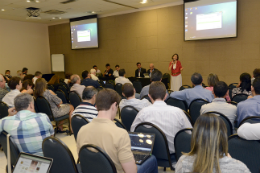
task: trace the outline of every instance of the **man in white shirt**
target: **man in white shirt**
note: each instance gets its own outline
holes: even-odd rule
[[[237,132],[238,136],[247,140],[260,140],[260,123],[250,124],[252,123],[245,123],[243,124],[238,128]]]
[[[36,84],[36,80],[40,78],[42,78],[42,73],[40,71],[36,71],[34,78],[33,77],[32,81],[34,84],[35,85]]]
[[[213,92],[214,98],[211,103],[206,104],[201,107],[200,113],[201,115],[212,111],[221,113],[225,115],[230,121],[234,130],[234,122],[236,118],[237,107],[231,104],[228,104],[225,99],[225,97],[229,94],[228,91],[228,87],[226,83],[222,81],[218,81],[214,87]]]
[[[126,83],[128,83],[132,84],[132,82],[127,78],[125,78],[125,69],[120,69],[119,72],[119,77],[115,79],[115,84],[120,83],[123,85]]]
[[[93,68],[94,69],[96,70],[96,74],[97,76],[101,75],[101,71],[98,69],[96,65],[94,65]]]
[[[88,86],[83,90],[82,97],[83,102],[78,106],[77,106],[75,110],[73,111],[72,116],[73,118],[73,116],[78,114],[83,116],[90,121],[92,121],[92,119],[96,118],[98,114],[98,112],[95,106],[94,106],[96,102],[96,96],[98,92],[93,86]]]
[[[119,65],[116,65],[115,68],[115,72],[114,70],[113,75],[115,78],[119,77],[119,72],[120,68]]]
[[[99,79],[96,75],[96,70],[95,69],[91,69],[90,72],[91,79],[96,80],[94,81],[99,81]]]
[[[10,107],[14,107],[14,98],[18,95],[20,94],[20,89],[21,91],[22,85],[21,78],[17,77],[13,77],[9,80],[8,85],[10,87],[11,91],[4,96],[2,100],[5,103]]]
[[[126,99],[122,99],[120,102],[119,107],[120,107],[120,111],[121,111],[123,107],[128,106],[132,106],[138,110],[139,111],[143,108],[151,105],[151,104],[147,99],[139,100],[141,99],[136,99],[135,94],[136,93],[135,89],[132,84],[128,83],[125,83],[122,87],[122,95],[127,98]]]
[[[76,91],[80,97],[81,98],[82,98],[82,94],[84,89],[85,89],[85,86],[83,85],[79,85],[81,84],[81,80],[79,76],[75,74],[71,76],[71,82],[73,85],[70,90],[71,91]]]
[[[176,107],[167,105],[164,101],[167,96],[166,92],[166,88],[164,84],[161,82],[157,81],[150,83],[149,93],[149,97],[153,104],[153,105],[143,108],[137,115],[131,127],[131,132],[133,132],[138,124],[145,122],[149,122],[155,125],[161,129],[164,133],[166,136],[168,143],[169,149],[171,154],[175,153],[174,143],[174,139],[177,132],[183,129],[188,128],[192,128],[191,124],[182,110]]]

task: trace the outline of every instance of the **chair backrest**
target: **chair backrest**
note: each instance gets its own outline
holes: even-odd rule
[[[235,106],[237,106],[237,103],[234,101],[228,101],[227,103],[231,104]]]
[[[8,110],[9,108],[7,104],[1,101],[0,104],[0,119],[4,118],[4,117],[8,116],[9,112],[8,114]]]
[[[139,81],[135,81],[134,80],[133,85],[136,91],[136,93],[141,93],[142,87],[142,83]]]
[[[135,118],[138,113],[138,110],[136,109],[132,106],[126,106],[122,108],[121,113],[121,118],[122,122],[125,126],[127,131],[130,131],[131,126]]]
[[[167,78],[167,83],[170,83],[170,79],[171,77],[169,73],[164,73],[162,78]]]
[[[53,163],[51,169],[50,168],[50,173],[78,173],[78,170],[73,156],[71,152],[64,142],[63,144],[63,142],[59,139],[54,137],[48,137],[44,139],[42,143],[42,148],[44,156],[53,159]]]
[[[54,89],[53,85],[47,85],[47,89],[52,90],[54,93],[55,91],[55,87]]]
[[[47,116],[48,114],[48,116],[51,121],[54,121],[54,117],[49,103],[44,97],[40,96],[39,95],[36,99],[36,103],[35,101],[38,111],[41,113],[45,113]]]
[[[182,152],[187,153],[189,153],[191,149],[191,145],[192,129],[182,129],[184,130],[180,130],[175,136],[174,141],[175,152],[176,160],[177,162],[182,155]]]
[[[58,89],[63,91],[67,100],[68,100],[69,96],[68,95],[68,91],[64,85],[60,85],[59,84]]]
[[[64,104],[67,103],[68,103],[64,92],[61,90],[59,88],[56,92],[57,96],[61,99]]]
[[[259,172],[260,168],[260,161],[259,157],[260,153],[260,141],[252,140],[246,140],[241,138],[237,135],[233,135],[229,137],[228,144],[228,151],[232,158],[236,159],[244,163],[249,169],[252,173],[256,173]]]
[[[186,102],[186,101],[179,100],[171,97],[170,97],[164,102],[168,103],[166,104],[169,105],[177,107],[185,111],[189,110],[188,109],[188,106]]]
[[[187,85],[182,85],[179,89],[179,91],[189,88],[191,88],[191,86]]]
[[[148,95],[144,95],[141,99],[142,100],[143,99],[147,99],[150,103],[151,101]]]
[[[75,140],[77,140],[77,135],[81,127],[89,123],[89,122],[86,118],[81,115],[74,115],[71,119],[71,123],[72,127]]]
[[[235,102],[238,103],[247,99],[248,95],[246,94],[238,94],[236,95],[230,100]]]
[[[126,130],[126,128],[124,124],[117,119],[115,118],[114,120],[116,125],[121,128]]]
[[[117,173],[116,167],[111,159],[104,150],[97,146],[89,144],[82,146],[79,152],[79,158],[81,165],[82,173]],[[91,148],[92,150],[92,151],[90,150]],[[93,150],[94,148],[94,152]]]
[[[237,87],[238,83],[232,83],[227,87],[231,89],[232,89]]]
[[[259,123],[260,123],[260,117],[258,116],[252,116],[248,117],[244,119],[240,122],[239,127],[243,124],[247,122],[252,124]]]
[[[202,105],[209,103],[207,100],[201,99],[196,99],[194,100],[190,103],[189,110],[190,115],[192,119],[193,124],[195,124],[195,122],[200,115],[200,110]]]
[[[9,139],[10,149],[11,161],[11,165],[15,165],[20,153],[20,152],[17,146],[11,136]],[[6,157],[7,159],[7,135],[8,133],[4,131],[2,131],[0,135],[0,143],[2,147]]]
[[[168,143],[167,139],[163,131],[155,125],[151,123],[147,122],[145,122],[138,125],[137,126],[134,131],[137,132],[147,133],[151,133],[155,134],[155,138],[153,150],[152,154],[156,157],[156,158],[158,162],[158,166],[160,166],[160,162],[158,160],[162,160],[167,161],[170,163],[163,167],[171,167],[172,169],[171,159],[169,150]]]
[[[122,92],[122,84],[120,83],[118,83],[115,85],[115,89],[118,94],[122,97],[123,97]]]
[[[225,123],[227,130],[227,135],[230,136],[233,134],[233,128],[232,124],[228,118],[223,114],[219,112],[213,111],[209,112],[206,113],[210,113],[214,114],[219,115],[219,119],[220,117]]]
[[[82,101],[80,97],[77,92],[73,91],[72,90],[69,94],[69,97],[70,101],[74,108],[75,109]]]
[[[104,87],[105,88],[109,88],[114,90],[114,85],[112,83],[108,82],[107,81]]]
[[[187,112],[183,110],[184,113],[190,122],[192,126],[194,125],[192,121],[192,119],[188,112]]]

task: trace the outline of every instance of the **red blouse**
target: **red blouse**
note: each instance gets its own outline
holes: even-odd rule
[[[182,67],[181,62],[178,60],[177,59],[176,67],[175,71],[172,66],[171,71],[171,75],[173,76],[177,76],[181,74],[181,70],[180,70]],[[170,61],[169,68],[171,66],[171,62]]]

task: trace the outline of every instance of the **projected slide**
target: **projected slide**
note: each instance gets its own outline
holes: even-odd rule
[[[78,42],[80,42],[91,41],[90,30],[85,30],[83,31],[77,31],[77,38]]]
[[[201,0],[189,3],[185,3],[185,7],[184,14],[185,16],[184,21],[185,25],[184,29],[185,35],[185,40],[189,40],[210,39],[214,38],[237,37],[237,0]]]

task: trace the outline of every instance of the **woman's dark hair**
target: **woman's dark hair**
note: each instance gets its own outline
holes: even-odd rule
[[[244,73],[240,75],[240,79],[241,83],[240,86],[242,93],[245,89],[247,91],[251,91],[251,75],[247,73]]]
[[[33,90],[34,85],[32,81],[33,80],[28,79],[26,80],[24,80],[22,84],[22,88],[21,91],[26,90],[27,90],[27,86],[29,85],[30,87],[31,85]]]
[[[179,55],[178,54],[175,54],[172,56],[172,60],[174,56],[177,55],[177,60],[179,60]]]
[[[13,90],[17,88],[15,87],[20,84],[19,83],[21,80],[21,78],[17,77],[13,77],[9,80],[8,85],[10,88],[11,89]]]

